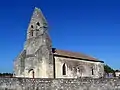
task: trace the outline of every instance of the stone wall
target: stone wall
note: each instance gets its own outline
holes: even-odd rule
[[[56,78],[70,78],[85,77],[92,77],[96,78],[103,77],[104,71],[103,63],[99,62],[88,61],[76,59],[69,58],[59,57],[55,56],[55,70]],[[63,67],[64,63],[66,66],[66,75],[63,75]],[[92,71],[93,68],[93,73]]]
[[[120,90],[120,79],[116,78],[109,78],[103,79],[105,78],[97,79],[88,78],[76,79],[38,79],[22,78],[0,78],[0,90]]]

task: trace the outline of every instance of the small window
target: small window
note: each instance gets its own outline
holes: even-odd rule
[[[33,30],[31,30],[31,36],[33,36]]]
[[[41,23],[37,22],[37,25],[40,26],[40,24]]]
[[[94,71],[92,67],[92,75],[94,75]]]
[[[33,25],[31,25],[31,28],[33,28]]]
[[[66,75],[66,66],[64,62],[62,69],[63,69],[62,72],[63,70],[63,75]]]

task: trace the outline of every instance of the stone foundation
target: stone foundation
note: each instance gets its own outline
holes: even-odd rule
[[[104,78],[100,79],[92,79],[88,78],[76,79],[38,79],[22,78],[0,78],[0,90],[120,90],[120,79],[116,78],[102,79]]]

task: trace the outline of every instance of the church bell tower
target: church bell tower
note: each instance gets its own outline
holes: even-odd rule
[[[48,26],[47,22],[40,9],[36,8],[35,8],[29,24],[27,31],[27,37],[25,42],[23,51],[25,51],[24,57],[25,55],[24,61],[22,58],[23,63],[20,61],[19,60],[19,59],[23,57],[21,56],[20,55],[18,60],[20,63],[18,65],[16,63],[16,66],[21,66],[20,67],[16,67],[16,73],[22,66],[22,72],[20,71],[23,75],[21,75],[25,77],[36,78],[52,78],[54,77],[53,70],[53,62],[52,45],[51,40],[48,34]],[[18,77],[20,75],[19,73]],[[20,64],[21,63],[22,63],[22,65]]]

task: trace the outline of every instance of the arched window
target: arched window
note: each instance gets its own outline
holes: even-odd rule
[[[36,24],[36,31],[38,32],[40,27],[40,23],[38,21]]]
[[[37,22],[37,25],[40,26],[40,24],[41,23]]]
[[[63,73],[63,75],[66,75],[66,66],[64,62],[62,69]]]

